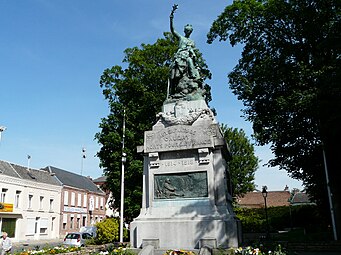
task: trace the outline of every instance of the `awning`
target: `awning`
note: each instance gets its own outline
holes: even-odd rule
[[[22,214],[21,213],[5,212],[0,212],[0,217],[3,218],[1,217],[12,218],[22,218]]]

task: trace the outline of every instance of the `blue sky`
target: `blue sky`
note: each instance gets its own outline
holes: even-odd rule
[[[105,69],[114,65],[121,65],[125,49],[147,43],[153,44],[165,31],[169,31],[169,15],[174,3],[180,5],[174,17],[175,29],[182,33],[184,24],[191,23],[194,29],[192,36],[206,61],[213,75],[212,80],[208,81],[212,88],[212,107],[216,108],[218,121],[233,127],[243,128],[250,138],[252,132],[251,125],[241,117],[242,103],[238,101],[228,88],[227,75],[236,64],[241,52],[241,47],[232,47],[226,42],[215,42],[210,45],[206,43],[206,35],[212,23],[230,1],[222,0],[209,1],[203,0],[178,0],[177,2],[164,0],[135,1],[101,0],[96,1],[88,0],[0,0],[0,29],[1,33],[0,48],[0,125],[8,128],[3,132],[0,144],[0,159],[23,165],[28,165],[27,155],[31,156],[30,167],[41,168],[50,165],[95,178],[102,175],[98,158],[94,156],[101,146],[93,139],[101,120],[108,114],[107,102],[103,98],[99,83],[100,76]],[[269,147],[256,147],[256,155],[262,160],[255,181],[259,188],[266,184],[270,190],[283,190],[286,184],[291,188],[302,188],[301,182],[289,178],[285,171],[261,166],[272,157]],[[87,159],[82,160],[82,147],[86,148]]]

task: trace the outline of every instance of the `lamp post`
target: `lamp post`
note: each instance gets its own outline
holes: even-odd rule
[[[264,199],[265,212],[266,220],[266,239],[269,239],[270,235],[269,237],[269,225],[268,221],[267,206],[267,197],[268,193],[267,190],[267,186],[263,186],[262,191],[262,195]]]

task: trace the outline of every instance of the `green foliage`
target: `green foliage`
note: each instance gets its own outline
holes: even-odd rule
[[[97,223],[96,225],[97,229],[97,235],[94,241],[98,244],[104,244],[111,243],[119,241],[119,219],[117,218],[107,218],[102,221]],[[128,239],[128,232],[125,228],[123,234],[124,239]]]
[[[241,221],[243,233],[244,232],[250,233],[255,232],[264,232],[265,226],[265,224],[264,209],[256,208],[252,209],[244,208],[239,208],[237,207],[233,209],[238,219]]]
[[[123,114],[124,108],[126,113],[125,147],[124,151],[127,155],[127,160],[125,164],[125,189],[124,214],[128,222],[138,215],[141,206],[142,196],[142,184],[143,156],[137,153],[136,146],[143,145],[144,131],[151,129],[156,120],[156,115],[160,110],[167,93],[167,82],[169,74],[169,65],[174,53],[177,49],[177,45],[172,38],[169,33],[165,33],[165,38],[159,39],[153,44],[142,44],[140,48],[137,47],[129,48],[124,51],[125,55],[123,62],[126,67],[116,65],[111,68],[104,70],[100,80],[100,85],[103,90],[104,98],[108,101],[109,109],[109,113],[107,117],[103,118],[100,124],[101,131],[95,136],[102,149],[96,154],[100,159],[100,164],[107,176],[107,185],[113,194],[120,194],[122,143],[123,129],[122,131]],[[210,73],[207,69],[204,60],[199,53],[199,63],[201,63],[202,76],[205,78],[210,78]],[[115,195],[115,208],[120,204],[120,197]],[[206,101],[210,100],[209,86],[207,86],[209,92],[206,96]]]
[[[325,149],[332,192],[334,196],[335,208],[340,208],[341,195],[338,163],[341,156],[340,150],[333,149],[340,145],[341,138],[340,134],[341,118],[341,88],[340,84],[341,64],[340,52],[341,14],[339,1],[296,0],[292,1],[274,0],[237,0],[225,8],[223,12],[214,22],[208,35],[208,43],[218,38],[222,41],[228,40],[232,45],[243,44],[244,48],[240,59],[238,63],[229,75],[230,88],[244,104],[245,108],[244,112],[246,119],[252,122],[256,141],[261,145],[270,143],[275,157],[268,164],[287,171],[291,177],[302,180],[309,194],[325,208],[328,202],[327,197],[322,148],[322,143]],[[341,212],[336,212],[338,216],[341,230]]]
[[[114,249],[108,254],[111,255],[134,255],[135,253],[130,250],[123,247],[119,247]]]
[[[318,230],[325,230],[328,224],[326,220],[323,219],[319,213],[318,207],[314,205],[303,205],[299,206],[294,206],[268,207],[268,218],[270,230],[276,232],[280,230],[288,229],[293,228],[300,228],[304,229],[309,232],[314,232]],[[258,233],[265,232],[266,228],[265,208],[245,208],[235,207],[234,210],[237,217],[241,220],[243,232],[248,233]]]
[[[242,196],[248,192],[251,192],[255,189],[254,178],[255,171],[257,170],[259,161],[254,153],[254,149],[253,145],[247,137],[245,133],[242,129],[232,128],[222,124],[221,127],[224,137],[230,149],[231,159],[228,163],[228,167],[230,171],[230,175],[232,186],[232,192],[233,196]]]

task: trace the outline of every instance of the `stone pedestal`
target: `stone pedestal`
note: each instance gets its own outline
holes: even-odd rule
[[[143,199],[141,213],[130,225],[131,233],[131,245],[137,249],[151,243],[161,249],[197,249],[206,244],[217,247],[238,247],[239,230],[238,223],[232,210],[231,202],[229,173],[226,165],[229,155],[228,148],[212,113],[207,106],[204,100],[180,101],[173,103],[165,104],[157,122],[151,131],[145,131],[144,147],[139,150],[144,154]]]

